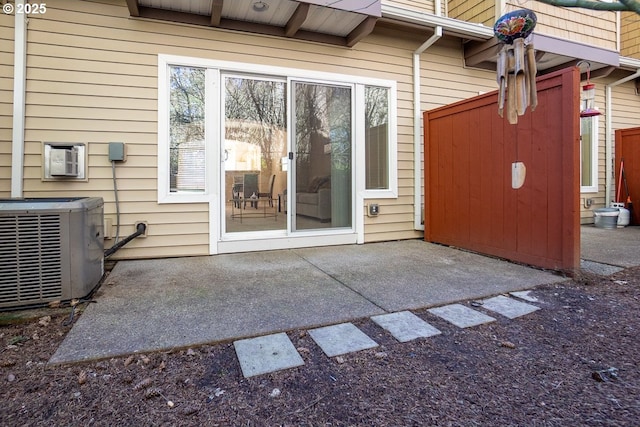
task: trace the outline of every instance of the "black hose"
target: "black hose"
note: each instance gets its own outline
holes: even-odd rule
[[[135,232],[115,244],[110,248],[106,250],[104,255],[106,259],[122,247],[128,243],[135,238],[139,236],[144,234],[146,230],[146,225],[143,223],[138,223]]]

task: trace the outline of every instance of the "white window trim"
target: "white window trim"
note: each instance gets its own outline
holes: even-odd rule
[[[592,127],[591,132],[592,137],[591,146],[592,154],[591,152],[592,166],[591,164],[592,175],[591,179],[592,185],[588,186],[580,186],[580,193],[598,193],[598,174],[599,134],[599,123],[598,116],[591,116],[591,123]],[[582,144],[581,146],[580,176],[582,179]]]
[[[389,92],[388,142],[388,189],[366,189],[366,179],[365,175],[366,171],[365,158],[365,125],[364,108],[360,108],[357,112],[358,116],[356,119],[358,125],[357,129],[361,134],[357,134],[356,146],[361,149],[357,153],[357,158],[360,163],[357,170],[362,172],[360,179],[364,182],[363,186],[362,197],[365,199],[373,199],[394,198],[398,198],[397,135],[397,96],[395,83],[395,81]],[[365,105],[365,95],[364,86],[375,86],[368,84],[362,86],[362,90],[356,92],[358,105]]]
[[[353,165],[355,169],[356,214],[360,199],[369,199],[398,198],[397,132],[397,81],[342,74],[246,63],[222,61],[182,56],[158,54],[158,203],[191,203],[214,202],[218,196],[216,188],[212,188],[212,184],[217,182],[216,174],[219,170],[220,150],[212,149],[220,127],[220,113],[217,109],[220,96],[219,80],[220,72],[231,73],[248,73],[306,81],[315,80],[332,83],[354,85],[356,97],[355,102],[357,114],[353,117],[357,127],[354,133],[355,156]],[[203,193],[171,192],[169,186],[169,112],[167,107],[169,100],[169,67],[174,65],[207,68],[206,81],[206,101],[205,113],[206,180],[207,184]],[[365,183],[364,129],[360,129],[364,124],[364,86],[375,86],[390,88],[389,107],[389,138],[388,142],[389,158],[389,189],[366,190]]]
[[[158,150],[157,154],[158,166],[158,203],[203,203],[215,200],[216,194],[210,183],[215,183],[215,176],[218,156],[217,150],[212,149],[211,143],[214,139],[219,120],[215,103],[205,102],[205,190],[201,192],[171,192],[169,186],[170,179],[169,154],[169,124],[170,120],[168,107],[170,90],[169,83],[169,66],[180,65],[184,66],[206,68],[197,63],[181,60],[177,57],[172,61],[165,60],[162,55],[159,55],[158,62]],[[218,70],[212,69],[207,69],[205,75],[205,100],[216,99],[219,89],[217,84]]]

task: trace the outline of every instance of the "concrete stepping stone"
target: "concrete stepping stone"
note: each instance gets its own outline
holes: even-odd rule
[[[514,291],[516,292],[511,292],[509,293],[510,295],[523,300],[530,302],[539,302],[538,298],[531,295],[530,296],[531,291]]]
[[[234,342],[235,349],[241,368],[243,374],[245,378],[299,366],[304,365],[304,361],[286,334],[287,333],[280,333],[260,337],[240,340]]]
[[[398,312],[370,317],[374,322],[389,332],[400,342],[407,342],[417,338],[424,338],[436,335],[441,334],[439,330],[409,311]]]
[[[496,312],[510,319],[513,319],[533,312],[540,309],[539,307],[501,295],[483,301],[483,308]]]
[[[495,321],[496,319],[460,304],[452,304],[434,308],[427,311],[461,328],[471,327]]]
[[[348,353],[376,347],[379,345],[350,322],[309,330],[309,334],[328,357],[332,357]]]

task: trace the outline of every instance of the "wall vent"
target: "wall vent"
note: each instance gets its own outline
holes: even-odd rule
[[[50,155],[50,160],[49,171],[52,176],[77,177],[78,175],[78,149],[75,147],[70,147],[66,148],[51,148]]]

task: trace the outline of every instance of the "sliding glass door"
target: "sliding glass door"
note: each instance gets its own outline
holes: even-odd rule
[[[224,102],[223,131],[222,192],[224,196],[224,233],[254,232],[287,229],[286,206],[285,207],[288,181],[286,163],[282,162],[287,155],[286,104],[286,81],[239,75],[223,75],[223,96]]]
[[[352,152],[353,126],[352,100],[353,90],[351,86],[345,86],[293,81],[289,83],[292,92],[289,97],[286,81],[245,75],[223,74],[223,109],[222,192],[224,197],[223,234],[250,233],[256,239],[278,230],[280,235],[298,231],[353,228]],[[293,118],[287,122],[287,104]],[[286,132],[289,126],[293,129],[291,133]]]
[[[292,201],[291,208],[294,214],[291,219],[293,231],[329,228],[339,228],[352,227],[353,216],[352,177],[352,87],[293,81],[292,85],[293,95],[292,121],[293,129],[293,183],[295,197]]]

